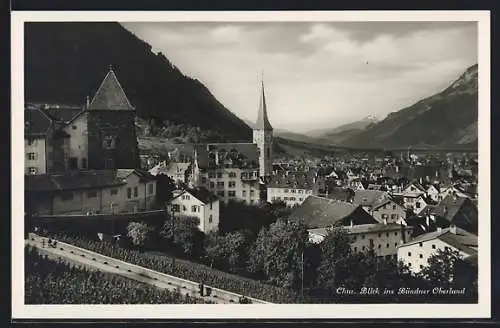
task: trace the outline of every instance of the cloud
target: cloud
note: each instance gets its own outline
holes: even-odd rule
[[[218,100],[240,117],[252,120],[256,119],[260,70],[264,69],[270,118],[275,127],[300,130],[339,124],[341,120],[355,119],[374,114],[382,118],[388,113],[407,106],[444,88],[469,66],[477,62],[477,28],[475,23],[453,22],[409,22],[277,23],[126,23],[124,26],[152,45],[155,50],[161,51],[184,73],[198,79],[208,87]]]

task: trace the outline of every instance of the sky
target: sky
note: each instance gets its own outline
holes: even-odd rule
[[[390,113],[411,105],[417,101],[440,91],[453,82],[466,69],[477,62],[477,22],[254,22],[149,22],[145,23],[128,22],[121,24],[138,37],[151,45],[154,52],[161,52],[186,75],[200,80],[224,106],[243,119],[253,121],[257,118],[261,76],[263,75],[269,119],[274,128],[297,132],[302,132],[339,126],[372,115],[382,120]]]

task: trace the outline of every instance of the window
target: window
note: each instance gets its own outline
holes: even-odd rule
[[[28,139],[27,141],[28,145],[31,145],[29,146],[36,144],[36,139]]]
[[[31,152],[29,153],[27,153],[27,159],[30,160],[36,160],[36,155],[38,154]]]
[[[132,194],[132,189],[131,188],[127,188],[127,198],[130,199]]]
[[[112,196],[114,195],[117,195],[118,194],[118,190],[116,189],[112,189],[111,188],[110,193]]]
[[[423,243],[421,242],[419,242],[419,246],[422,247],[423,245]]]
[[[432,246],[432,249],[436,249],[436,245],[434,243]]]
[[[219,181],[218,183],[217,181],[217,187],[222,188],[224,187],[224,182],[223,181]]]
[[[185,205],[182,206],[182,211],[185,212],[187,211],[187,209]]]
[[[228,190],[228,196],[231,197],[235,197],[236,196],[236,192],[234,190],[230,190],[229,192]]]
[[[81,164],[83,169],[86,169],[87,167],[87,160],[86,158],[82,158],[81,160],[82,164]]]
[[[212,215],[209,215],[208,222],[211,223],[212,223],[213,220]]]
[[[397,247],[398,243],[396,243],[398,242],[394,243],[394,246]]]
[[[398,234],[397,230],[394,234],[396,237]]]
[[[303,201],[303,198],[299,197],[301,198],[298,198],[299,201]]]
[[[410,263],[409,261],[408,266],[411,267],[412,265],[411,261]]]
[[[423,258],[423,254],[419,254],[419,258]]]
[[[386,247],[387,248],[389,248],[389,244],[387,242]]]
[[[296,190],[295,189],[291,189],[290,192],[292,193],[296,193]]]
[[[202,181],[203,184],[205,184],[207,180],[206,177],[202,177],[201,181]]]
[[[229,178],[236,178],[236,176],[237,176],[235,172],[229,172],[228,176],[229,174]]]
[[[29,174],[32,175],[38,174],[36,173],[38,172],[37,168],[33,167],[29,167],[28,170]]]
[[[289,200],[294,201],[295,201],[295,197],[290,197]]]
[[[138,187],[134,187],[134,197],[138,197]]]
[[[228,187],[231,188],[235,188],[236,186],[236,182],[234,181],[229,181],[228,183]]]
[[[209,184],[210,189],[216,188],[215,187],[215,183],[211,181]]]
[[[91,192],[87,192],[87,198],[96,198],[97,196],[97,192],[95,191],[89,191]]]
[[[378,237],[380,238],[381,237],[381,233],[378,233]]]
[[[416,204],[416,208],[420,208],[421,206],[420,202],[417,202]]]
[[[298,193],[301,194],[303,193],[303,190],[298,190]]]
[[[208,175],[209,178],[215,178],[215,173],[214,172],[210,172]]]
[[[388,215],[386,214],[382,214],[382,219],[387,219],[388,217]]]
[[[396,205],[393,205],[392,208],[394,210],[396,210]]]
[[[284,189],[284,192],[287,193],[290,191],[288,189]]]
[[[180,212],[180,205],[178,204],[172,204],[172,211],[175,212]]]
[[[75,130],[77,129],[77,126],[76,125],[72,125],[72,129]]]
[[[365,235],[363,235],[360,237],[364,240],[365,239]]]
[[[226,196],[225,195],[224,190],[221,190],[217,192],[218,195],[222,197]]]
[[[283,199],[284,201],[288,201],[288,197],[284,197]]]
[[[357,251],[357,247],[354,247],[354,251],[356,252]]]
[[[222,178],[222,172],[217,172],[217,178]]]
[[[250,190],[250,195],[253,196],[254,194],[254,190],[252,190],[254,189]]]
[[[420,269],[423,269],[424,268],[423,265],[420,265]]]
[[[213,203],[211,201],[210,205],[210,209],[211,211],[213,207]]]
[[[391,220],[397,220],[397,214],[391,214]]]
[[[191,212],[197,212],[197,206],[196,205],[192,205]]]
[[[381,248],[381,244],[378,244],[378,248],[380,249]]]
[[[386,237],[389,237],[389,232],[386,232]]]
[[[365,246],[362,246],[362,250],[364,251],[365,250]]]
[[[182,200],[190,200],[190,195],[186,194],[185,194],[181,196]]]
[[[242,193],[242,197],[246,197],[246,190],[243,190]]]

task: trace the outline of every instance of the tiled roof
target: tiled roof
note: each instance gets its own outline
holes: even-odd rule
[[[117,177],[117,171],[109,170],[100,170],[98,171],[84,171],[72,174],[46,175],[29,175],[25,176],[25,188],[29,191],[47,191],[68,190],[89,189],[116,186],[125,184],[122,178]]]
[[[199,167],[205,169],[211,167],[224,167],[224,163],[231,163],[230,166],[244,168],[254,168],[258,167],[258,149],[256,144],[250,143],[213,143],[209,144],[201,144],[195,146]],[[217,166],[217,158],[220,164]]]
[[[57,121],[67,123],[71,121],[79,114],[84,110],[82,108],[68,107],[58,107],[56,108],[48,108],[44,109],[44,112],[55,121]]]
[[[100,86],[93,98],[89,106],[88,110],[134,110],[134,107],[130,103],[114,72],[112,69],[110,69]]]
[[[357,234],[373,232],[397,231],[401,230],[401,225],[397,224],[380,224],[363,224],[351,226],[344,226],[342,227],[345,232],[349,234]],[[314,234],[323,236],[323,237],[327,235],[330,228],[324,227],[326,228],[321,228],[311,229],[307,231]],[[411,227],[405,227],[405,229],[411,229]]]
[[[49,117],[39,109],[26,109],[24,112],[24,123],[25,121],[24,131],[25,137],[29,136],[34,137],[40,137],[46,135],[51,124],[51,121]]]
[[[205,204],[209,204],[217,200],[218,198],[217,196],[204,187],[199,187],[195,188],[186,188],[173,199],[180,197],[182,194],[187,193],[191,194],[194,197],[200,201]]]
[[[312,190],[315,184],[314,178],[309,174],[305,172],[301,173],[302,172],[292,172],[294,173],[276,175],[272,176],[272,179],[268,186],[270,188],[284,188],[301,189],[305,189]]]
[[[304,220],[307,225],[312,228],[319,227],[328,227],[342,221],[347,218],[352,216],[355,221],[354,224],[376,223],[375,219],[358,206],[350,203],[316,196],[308,196],[306,200],[293,211],[290,217],[290,220]]]
[[[164,163],[166,162],[162,162],[157,165],[149,170],[149,173],[155,176],[160,174],[169,175],[175,174],[179,172],[184,172],[188,169],[191,164],[189,163],[185,163],[171,162],[168,164]]]
[[[372,206],[376,204],[380,199],[385,198],[389,198],[389,197],[388,193],[384,191],[372,190],[359,190],[355,192],[353,203],[356,204],[363,206]]]

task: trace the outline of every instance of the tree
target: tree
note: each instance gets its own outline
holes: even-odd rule
[[[250,233],[246,231],[234,231],[221,236],[216,236],[211,239],[206,248],[206,254],[212,262],[217,264],[217,266],[232,271],[245,267],[250,246]]]
[[[143,222],[130,222],[127,226],[127,235],[135,246],[143,247],[148,245],[151,241],[154,229]]]
[[[181,252],[185,255],[191,257],[199,257],[203,252],[203,244],[204,236],[203,232],[198,229],[199,221],[198,217],[180,216],[176,216],[165,221],[161,229],[159,234],[161,238],[175,248],[176,250]],[[172,219],[174,220],[172,225]]]
[[[457,276],[459,272],[457,272],[458,266],[462,260],[458,251],[447,248],[446,247],[444,250],[440,249],[428,259],[428,265],[423,268],[420,272],[420,276],[432,285],[445,288],[452,287],[456,285]]]
[[[256,241],[250,251],[249,264],[249,271],[268,280],[269,282],[282,287],[292,288],[297,290],[301,287],[302,269],[302,254],[309,245],[307,227],[302,223],[298,222],[288,222],[279,220],[270,225],[269,229],[263,228],[259,233]]]

